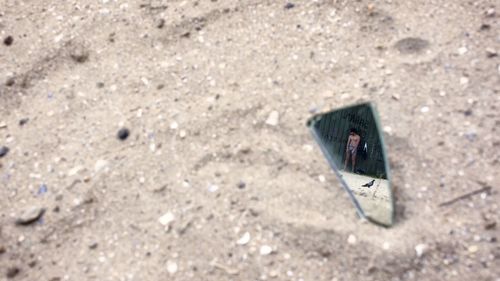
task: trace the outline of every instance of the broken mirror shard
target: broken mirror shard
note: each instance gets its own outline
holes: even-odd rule
[[[335,172],[344,188],[348,193],[354,204],[359,215],[374,223],[386,226],[392,226],[394,218],[394,210],[388,163],[377,114],[371,103],[364,103],[316,115],[311,118],[307,124],[331,167]]]

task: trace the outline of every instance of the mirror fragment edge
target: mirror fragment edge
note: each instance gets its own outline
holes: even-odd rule
[[[314,138],[322,153],[326,158],[329,165],[334,172],[342,187],[348,194],[353,203],[357,212],[361,219],[365,219],[377,225],[388,228],[394,225],[395,221],[395,204],[392,186],[392,179],[385,142],[381,128],[380,119],[378,112],[372,102],[363,102],[352,105],[343,107],[314,115],[307,120],[306,125],[310,130]],[[332,112],[340,110],[345,110],[353,107],[362,106],[364,105],[368,106],[371,110],[379,137],[382,149],[384,162],[388,183],[390,201],[390,222],[386,224],[376,220],[365,214],[358,201],[352,193],[347,184],[340,175],[339,170],[328,153],[321,145],[321,141],[314,129],[314,125],[318,120],[320,116],[323,116]]]

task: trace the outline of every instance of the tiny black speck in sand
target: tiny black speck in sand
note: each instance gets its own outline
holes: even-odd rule
[[[6,37],[3,41],[3,43],[7,46],[13,45],[12,44],[14,40],[13,37],[9,35],[9,36]]]
[[[125,128],[123,128],[119,130],[117,134],[118,139],[122,140],[122,141],[127,139],[130,133],[129,129]]]
[[[1,146],[0,149],[0,158],[4,157],[9,151],[9,148],[5,146]]]

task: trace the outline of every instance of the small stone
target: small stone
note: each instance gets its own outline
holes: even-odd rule
[[[429,107],[425,106],[424,106],[420,109],[421,113],[425,113],[429,112]]]
[[[108,161],[107,161],[103,159],[99,159],[98,162],[97,160],[94,166],[94,171],[97,172],[102,171],[100,170],[106,169],[107,171],[108,165]]]
[[[178,128],[178,123],[176,121],[172,121],[174,122],[171,122],[170,127],[170,129],[174,130]]]
[[[98,243],[96,242],[93,243],[89,245],[89,249],[96,249],[98,247]]]
[[[11,267],[7,269],[6,277],[9,278],[14,278],[16,276],[20,273],[20,269],[17,267]]]
[[[19,126],[24,126],[27,122],[28,124],[29,119],[30,118],[23,118],[19,120]]]
[[[389,126],[384,126],[383,129],[384,132],[390,135],[392,132],[392,128]]]
[[[246,187],[246,183],[242,181],[240,181],[237,185],[238,188],[240,189],[244,189]]]
[[[178,270],[178,266],[176,262],[172,261],[168,260],[170,261],[167,261],[167,271],[171,274],[175,274]]]
[[[70,56],[72,60],[78,63],[82,63],[86,62],[89,58],[89,54],[87,50],[82,46],[76,46],[71,50],[70,51]]]
[[[352,245],[356,244],[357,240],[356,236],[355,236],[352,234],[351,233],[348,237],[347,242]]]
[[[468,49],[466,47],[462,47],[458,49],[458,54],[463,55],[466,53],[467,53]]]
[[[33,223],[37,221],[42,217],[45,212],[45,208],[37,207],[31,207],[22,213],[16,221],[17,226],[18,225],[28,225]]]
[[[165,25],[165,18],[164,20],[163,18],[159,20],[156,25],[157,28],[162,29]]]
[[[5,146],[1,146],[0,149],[0,158],[4,157],[9,152],[9,148]]]
[[[180,130],[179,135],[181,139],[185,138],[187,134],[185,130]]]
[[[208,191],[211,192],[215,192],[220,188],[216,185],[212,184],[210,184],[208,188]]]
[[[498,55],[498,54],[495,49],[491,48],[487,48],[486,50],[486,54],[487,58],[491,58],[499,56]]]
[[[85,168],[82,166],[77,166],[71,169],[67,172],[67,175],[71,177],[72,176],[76,175],[77,174],[82,170]]]
[[[424,50],[428,48],[430,44],[429,41],[420,38],[414,37],[409,37],[400,40],[396,42],[397,43],[393,46],[402,54],[413,54],[420,53]]]
[[[323,183],[327,180],[326,179],[324,175],[320,175],[319,174],[318,179],[321,183]]]
[[[392,94],[392,96],[391,96],[394,100],[398,101],[400,98],[401,97],[397,94]]]
[[[478,246],[474,245],[468,247],[468,251],[471,253],[474,253],[478,251],[479,250]]]
[[[249,242],[251,237],[250,238],[250,234],[249,232],[245,232],[241,238],[237,240],[237,244],[240,245],[245,245]]]
[[[485,13],[485,14],[487,17],[491,17],[495,16],[495,12],[496,13],[494,8],[492,8],[488,9]]]
[[[127,139],[130,134],[130,133],[129,129],[125,128],[121,128],[118,132],[117,135],[118,139],[122,140],[122,141]]]
[[[272,111],[268,117],[265,123],[269,125],[274,126],[278,125],[279,121],[279,113],[276,111]]]
[[[279,272],[276,270],[272,270],[269,272],[269,276],[272,278],[277,278],[279,276]]]
[[[12,45],[13,41],[14,41],[13,37],[9,35],[10,36],[5,37],[3,41],[4,45],[8,46]]]
[[[161,224],[168,227],[175,219],[174,213],[168,212],[166,213],[157,220],[161,223],[159,224]]]
[[[285,4],[284,8],[288,10],[289,9],[291,9],[295,7],[295,4],[289,2]]]
[[[271,254],[273,251],[271,247],[267,245],[262,245],[264,246],[261,246],[259,251],[261,256],[262,254],[263,256]]]
[[[476,140],[477,137],[477,133],[476,133],[472,131],[470,132],[468,132],[464,134],[465,138],[472,142]]]
[[[415,249],[417,257],[422,257],[426,252],[427,254],[428,248],[429,247],[425,244],[419,244],[415,246]]]
[[[461,77],[460,79],[460,83],[461,85],[465,85],[468,84],[469,80],[467,77]]]
[[[14,85],[15,84],[15,80],[12,76],[11,78],[8,78],[5,84],[7,87],[10,87]]]
[[[484,226],[484,227],[486,230],[490,230],[495,229],[497,224],[496,221],[487,221]]]

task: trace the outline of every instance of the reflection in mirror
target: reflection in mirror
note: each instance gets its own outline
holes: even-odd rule
[[[315,116],[308,121],[308,125],[326,158],[351,198],[360,216],[378,224],[389,226],[393,224],[393,201],[390,183],[389,170],[382,137],[379,128],[377,115],[371,104],[367,103],[337,110]]]

